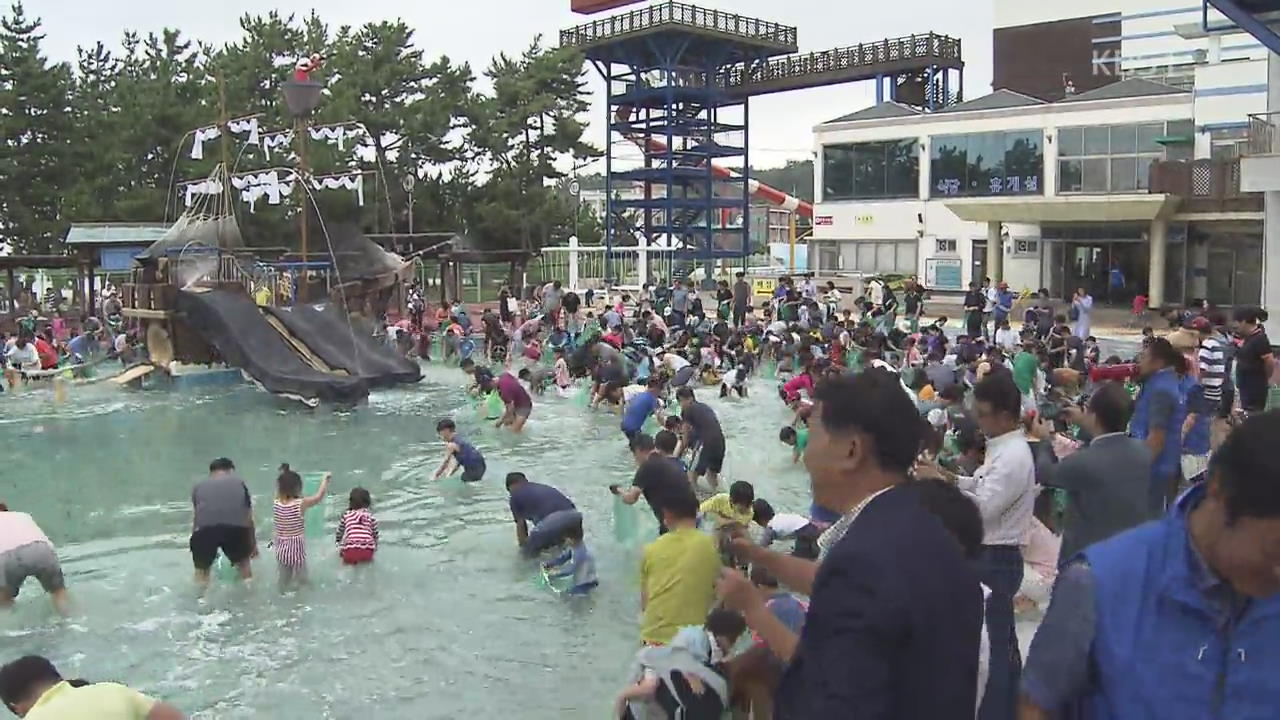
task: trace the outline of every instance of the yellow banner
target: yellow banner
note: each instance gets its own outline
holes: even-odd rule
[[[776,280],[772,278],[757,278],[753,280],[753,290],[754,294],[764,296],[772,296],[776,288]]]

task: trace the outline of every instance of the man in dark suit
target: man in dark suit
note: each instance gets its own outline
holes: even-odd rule
[[[859,375],[825,381],[816,391],[805,458],[816,503],[844,514],[819,541],[823,556],[819,564],[757,548],[744,539],[735,541],[735,549],[757,566],[766,568],[786,586],[811,597],[809,614],[798,637],[769,612],[760,594],[737,571],[725,570],[718,589],[727,606],[743,612],[748,624],[788,666],[777,692],[775,717],[779,720],[858,717],[909,720],[973,720],[975,709],[983,602],[981,587],[958,542],[921,503],[916,490],[905,482],[920,449],[924,423],[892,373],[874,368]]]
[[[1084,548],[1154,518],[1148,501],[1151,454],[1145,442],[1125,435],[1133,410],[1133,401],[1121,383],[1109,382],[1099,386],[1090,398],[1087,408],[1069,407],[1064,410],[1064,418],[1070,423],[1081,427],[1092,439],[1089,444],[1059,462],[1052,448],[1050,426],[1040,419],[1031,430],[1042,442],[1036,443],[1035,454],[1038,482],[1042,485],[1064,489],[1068,497],[1059,563],[1064,564]]]

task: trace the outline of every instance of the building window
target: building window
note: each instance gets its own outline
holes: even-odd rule
[[[1124,193],[1147,192],[1150,165],[1167,157],[1178,159],[1189,152],[1193,129],[1190,120],[1126,125],[1061,128],[1058,132],[1059,155],[1058,170],[1059,193]],[[1168,152],[1162,142],[1170,143]],[[1185,137],[1188,142],[1178,142]]]
[[[1248,128],[1217,128],[1210,130],[1211,158],[1222,160],[1230,160],[1241,156],[1248,148]]]
[[[824,243],[819,246],[818,251],[818,267],[816,268],[819,272],[830,271],[837,271],[843,269],[839,248],[834,244]]]
[[[1030,257],[1034,258],[1039,256],[1039,239],[1014,239],[1012,255],[1016,257]]]
[[[913,139],[824,146],[823,153],[824,200],[907,198],[918,198],[919,157],[917,140]]]
[[[1014,195],[1042,194],[1043,169],[1043,131],[1029,131],[979,133],[960,135],[934,136],[931,145],[931,197]]]
[[[916,266],[919,245],[915,239],[908,241],[856,241],[848,243],[844,252],[846,260],[844,266],[862,273],[910,275],[917,273]]]
[[[936,239],[936,254],[955,254],[958,252],[957,247],[957,240],[953,239]]]

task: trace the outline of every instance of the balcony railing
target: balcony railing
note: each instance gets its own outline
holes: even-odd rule
[[[1171,194],[1190,199],[1202,199],[1221,200],[1248,197],[1250,193],[1242,192],[1240,186],[1240,164],[1238,159],[1202,159],[1191,161],[1163,161],[1152,163],[1150,170],[1149,183],[1150,192]]]
[[[1253,155],[1260,155],[1273,154],[1277,152],[1277,122],[1280,122],[1280,113],[1274,112],[1249,114],[1248,142],[1247,146],[1248,154]]]
[[[683,3],[670,1],[597,20],[561,31],[559,44],[563,47],[585,47],[600,42],[670,24],[687,26],[692,29],[717,32],[736,37],[745,42],[769,44],[794,53],[797,47],[797,31],[794,27],[722,11],[702,8]]]
[[[876,67],[888,63],[906,61],[932,61],[947,65],[959,65],[961,61],[961,44],[959,39],[932,33],[864,43],[855,46],[774,58],[765,63],[753,66],[749,75],[744,79],[744,67],[740,64],[728,70],[721,80],[724,87],[758,84],[771,81],[792,79],[803,76]]]

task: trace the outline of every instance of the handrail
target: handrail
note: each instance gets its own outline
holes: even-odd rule
[[[1276,152],[1276,117],[1280,116],[1280,112],[1267,112],[1265,113],[1252,113],[1248,115],[1248,152],[1252,155],[1259,155],[1272,154]]]
[[[774,58],[752,67],[748,74],[744,65],[734,65],[721,74],[721,86],[735,87],[806,75],[818,74],[905,60],[937,59],[961,62],[961,43],[959,39],[933,33],[927,33],[858,44],[854,46]]]
[[[666,2],[595,20],[560,32],[560,46],[565,47],[581,47],[616,36],[642,31],[666,24],[681,24],[700,29],[725,33],[749,40],[774,43],[781,46],[795,48],[797,41],[797,28],[791,26],[713,9],[708,9],[670,0]]]

